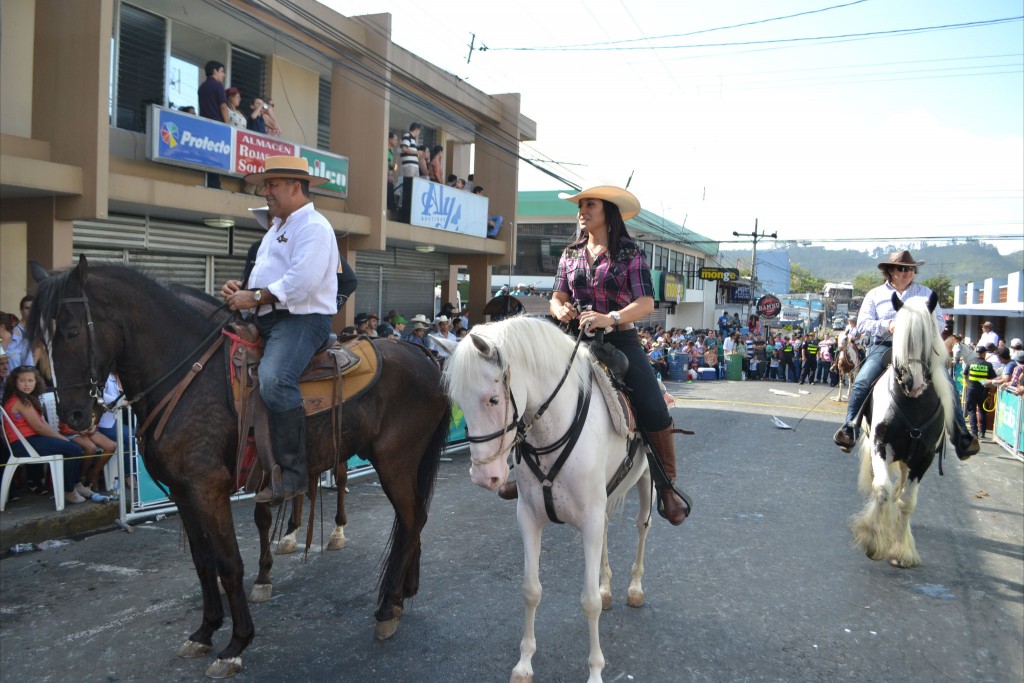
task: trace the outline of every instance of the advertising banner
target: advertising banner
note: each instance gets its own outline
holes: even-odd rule
[[[739,277],[739,269],[728,268],[702,267],[699,271],[699,278],[703,280],[715,281],[718,280],[725,282],[736,281]]]
[[[489,201],[485,197],[420,178],[412,178],[412,203],[410,209],[410,223],[413,225],[484,238],[487,233],[487,214]]]
[[[776,297],[772,295],[765,295],[758,299],[756,306],[758,314],[767,318],[774,318],[778,316],[782,309],[782,302]]]
[[[347,157],[309,148],[285,140],[154,105],[147,112],[148,159],[158,162],[239,177],[264,170],[264,160],[271,156],[297,156],[306,160],[311,175],[326,178],[328,183],[310,190],[315,193],[346,198],[350,162]],[[483,227],[486,233],[486,215]]]
[[[307,161],[311,175],[326,178],[328,182],[316,188],[316,192],[323,194],[329,194],[343,197],[347,197],[348,163],[348,158],[300,146],[298,156]]]
[[[258,173],[264,171],[264,162],[267,157],[274,156],[296,156],[297,147],[293,144],[251,131],[238,129],[235,135],[234,148],[235,157],[234,166],[234,173],[242,176],[252,173]]]
[[[685,301],[685,278],[682,274],[666,273],[664,277],[664,296],[663,300],[679,303]]]
[[[232,172],[232,126],[163,108],[151,107],[148,114],[150,146],[150,158],[155,161],[212,171]]]
[[[1022,397],[1017,396],[1002,387],[998,394],[994,427],[995,436],[1011,450],[1020,450],[1022,421],[1021,410]]]

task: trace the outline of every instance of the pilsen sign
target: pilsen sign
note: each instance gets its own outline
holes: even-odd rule
[[[731,268],[724,268],[702,267],[699,272],[700,279],[704,280],[729,282],[738,280],[739,276],[739,269]]]

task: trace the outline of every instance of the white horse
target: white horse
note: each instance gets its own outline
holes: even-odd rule
[[[870,424],[859,439],[860,457],[859,489],[868,499],[863,510],[850,521],[854,540],[872,560],[887,558],[894,567],[914,567],[921,563],[910,527],[910,519],[916,505],[920,483],[942,441],[945,432],[952,432],[954,403],[952,387],[946,374],[947,352],[941,340],[933,313],[938,298],[933,294],[928,303],[916,298],[904,303],[894,294],[893,304],[897,311],[892,350],[893,362],[874,386],[871,396]]]
[[[468,339],[458,344],[445,366],[444,377],[450,395],[463,411],[471,444],[471,479],[478,485],[494,492],[509,477],[508,457],[516,448],[523,458],[519,466],[517,515],[525,549],[524,592],[526,611],[520,658],[511,675],[512,683],[533,681],[532,657],[536,649],[534,618],[542,594],[539,567],[542,529],[551,521],[567,522],[579,530],[583,540],[585,567],[581,605],[590,627],[589,683],[601,682],[604,659],[599,640],[600,610],[611,608],[611,573],[607,550],[608,510],[634,486],[640,498],[636,523],[639,539],[627,595],[627,604],[636,608],[643,604],[644,551],[651,520],[652,488],[644,448],[634,448],[635,460],[623,469],[633,438],[621,435],[616,429],[601,391],[595,390],[591,356],[582,343],[574,354],[574,341],[547,321],[517,316],[502,321],[475,326]]]
[[[839,402],[847,400],[859,366],[859,357],[854,343],[850,341],[848,332],[844,332],[839,335],[835,356],[834,366],[839,378],[839,395],[832,400]],[[847,398],[843,398],[844,383],[847,390]]]

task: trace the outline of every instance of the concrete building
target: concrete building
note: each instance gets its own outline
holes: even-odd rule
[[[535,138],[535,124],[521,114],[518,94],[487,95],[392,43],[390,14],[347,18],[312,0],[130,0],[3,0],[0,23],[0,309],[16,311],[19,298],[31,287],[25,259],[32,258],[51,268],[67,267],[80,255],[142,266],[158,277],[215,292],[225,279],[240,275],[247,247],[263,234],[248,209],[264,204],[240,179],[245,172],[261,169],[265,156],[284,153],[306,158],[312,171],[330,176],[329,191],[313,198],[336,230],[340,250],[358,272],[359,291],[335,322],[339,329],[358,312],[397,309],[407,316],[432,313],[435,281],[452,293],[460,270],[471,277],[470,313],[478,320],[489,291],[491,267],[514,256],[511,230],[496,239],[486,239],[486,215],[501,214],[515,224],[519,141]],[[445,173],[474,176],[490,188],[486,199],[422,180],[405,206],[419,206],[405,222],[388,206],[388,132],[404,132],[413,121],[422,123],[421,143],[445,146]],[[209,59],[226,65],[226,84],[241,88],[243,113],[257,95],[274,103],[281,136],[260,136],[176,111],[181,105],[194,104]],[[211,165],[221,171],[223,190],[204,186]],[[206,156],[174,157],[181,150],[203,152]]]
[[[698,329],[712,328],[714,324],[715,282],[700,279],[700,269],[718,254],[718,244],[699,234],[643,209],[638,216],[625,222],[630,234],[644,250],[652,273],[656,303],[654,314],[641,324],[653,325],[660,324],[667,328],[691,326]],[[519,193],[518,216],[516,224],[517,259],[511,270],[508,263],[495,267],[492,279],[492,291],[506,283],[533,285],[543,292],[550,290],[561,253],[577,230],[577,209],[572,203],[558,197],[559,191],[524,191]]]
[[[954,331],[976,342],[981,334],[981,325],[987,321],[992,323],[993,329],[1000,337],[1008,342],[1014,338],[1024,339],[1024,270],[1008,274],[1005,278],[988,278],[982,283],[970,282],[956,287],[954,291],[954,305],[952,313],[954,320]]]

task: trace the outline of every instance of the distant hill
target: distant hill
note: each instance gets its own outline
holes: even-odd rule
[[[926,279],[944,274],[950,277],[954,286],[973,281],[980,282],[989,277],[1001,278],[1012,272],[1024,269],[1024,250],[1004,256],[993,246],[975,241],[966,241],[962,244],[934,246],[917,243],[909,245],[886,245],[878,247],[871,251],[859,251],[851,249],[833,250],[812,246],[798,246],[788,247],[790,261],[807,269],[815,276],[831,282],[852,281],[857,274],[875,270],[878,261],[885,259],[890,252],[909,247],[916,259],[927,261],[921,273],[922,278]],[[723,265],[734,268],[738,259],[741,268],[749,269],[751,252],[747,250],[721,250],[719,258]]]

